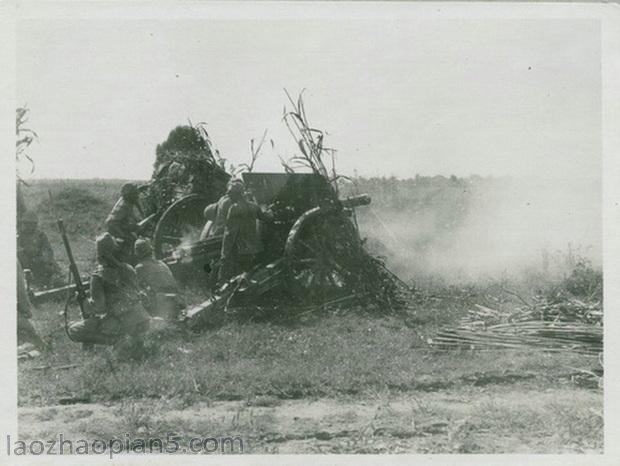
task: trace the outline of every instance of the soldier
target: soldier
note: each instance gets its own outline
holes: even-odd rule
[[[105,221],[108,232],[116,239],[119,244],[121,252],[121,256],[125,262],[134,263],[133,251],[135,241],[139,232],[139,228],[138,219],[136,215],[135,209],[140,209],[139,200],[139,191],[137,187],[134,183],[125,183],[121,189],[121,196],[116,203]]]
[[[229,182],[227,187],[227,191],[217,202],[207,206],[204,211],[204,216],[207,223],[211,220],[211,224],[208,230],[209,231],[202,235],[206,237],[211,237],[223,235],[227,216],[230,208],[233,203],[230,196],[231,189],[234,189],[240,186],[244,188],[243,181],[236,179]]]
[[[54,258],[52,247],[46,234],[38,229],[38,221],[36,213],[28,209],[18,220],[18,231],[17,246],[18,258],[24,268],[30,270],[32,274],[33,284],[38,287],[60,286],[62,280],[60,269]]]
[[[207,206],[204,211],[204,216],[206,223],[201,234],[201,239],[209,238],[223,235],[227,216],[230,208],[233,203],[230,196],[230,191],[236,186],[243,186],[243,182],[238,179],[230,181],[227,186],[227,191],[218,201]],[[208,280],[208,287],[211,289],[216,286],[218,279],[221,262],[219,259],[213,261],[210,265],[210,270]]]
[[[218,202],[207,205],[203,213],[205,224],[201,233],[200,238],[202,240],[214,236],[213,232],[214,230],[213,225],[217,215],[217,208]],[[225,196],[227,197],[226,193],[223,197]]]
[[[17,264],[17,329],[18,345],[25,343],[32,343],[37,349],[42,350],[47,349],[45,344],[36,331],[30,320],[32,316],[32,305],[29,299],[22,267],[18,259]]]
[[[254,265],[255,256],[263,249],[259,238],[257,220],[270,220],[271,216],[268,212],[264,212],[260,207],[245,196],[245,187],[242,181],[231,185],[228,194],[233,203],[229,209],[225,224],[221,253],[221,267],[219,273],[220,282],[227,280],[243,272],[247,271]]]
[[[135,244],[135,257],[138,262],[135,268],[139,288],[146,294],[147,306],[147,310],[150,314],[165,317],[171,320],[175,319],[179,310],[183,308],[184,304],[179,293],[178,285],[169,268],[164,262],[154,258],[152,245],[148,239],[138,239]]]
[[[99,344],[104,345],[117,345],[126,339],[133,356],[139,356],[142,351],[142,335],[148,330],[149,318],[143,307],[137,284],[136,273],[131,266],[118,260],[119,248],[113,237],[109,233],[105,233],[96,239],[97,260],[99,264],[95,272],[91,274],[90,285],[90,298],[84,302],[85,319],[73,323],[69,328],[69,334],[72,340],[89,345]]]

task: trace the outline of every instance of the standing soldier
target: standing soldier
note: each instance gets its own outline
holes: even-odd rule
[[[201,239],[209,238],[224,235],[226,220],[229,210],[233,203],[230,194],[231,190],[234,190],[241,185],[243,192],[243,183],[240,179],[230,180],[227,186],[227,191],[218,201],[207,206],[204,211],[204,216],[206,223],[201,235]],[[212,261],[210,265],[211,270],[209,274],[208,283],[209,288],[214,288],[218,280],[219,272],[221,265],[220,259]]]
[[[214,229],[213,225],[217,216],[217,212],[218,202],[207,205],[203,213],[205,224],[201,233],[200,238],[202,240],[215,236],[214,233]],[[228,198],[227,193],[221,198]]]
[[[17,248],[18,258],[24,268],[31,270],[33,282],[37,287],[42,287],[59,285],[61,280],[61,274],[60,269],[54,258],[52,247],[46,234],[42,231],[38,229],[38,221],[36,213],[31,210],[27,210],[18,220],[18,227]]]
[[[125,183],[121,189],[121,196],[116,203],[105,221],[108,232],[116,239],[120,246],[121,255],[124,261],[133,264],[134,260],[133,254],[134,244],[139,232],[138,218],[136,214],[136,209],[140,210],[139,199],[139,192],[137,186],[133,183]]]
[[[219,281],[222,282],[250,269],[254,265],[255,257],[262,249],[258,232],[257,220],[270,220],[271,215],[265,212],[256,204],[247,199],[245,195],[245,185],[241,182],[232,184],[228,194],[233,203],[229,209],[225,224],[221,253],[221,267],[219,273]]]
[[[18,259],[17,264],[17,329],[18,345],[25,343],[31,343],[40,350],[47,349],[45,344],[36,331],[30,320],[32,316],[32,305],[29,299],[22,267]]]
[[[203,231],[202,237],[211,237],[223,235],[228,212],[233,203],[230,195],[231,191],[239,187],[245,188],[242,180],[236,179],[229,182],[227,187],[227,191],[217,202],[207,206],[204,211],[204,217],[207,222],[211,221],[211,224],[207,231]]]
[[[183,308],[183,303],[179,293],[178,285],[169,268],[164,262],[154,258],[153,249],[148,239],[138,239],[135,244],[135,255],[138,262],[135,268],[139,288],[147,296],[147,310],[152,315],[165,317],[171,320],[175,319],[179,310]]]
[[[84,319],[74,323],[69,328],[69,334],[72,340],[89,345],[99,344],[104,345],[116,345],[126,340],[133,357],[141,355],[143,346],[142,335],[148,330],[149,318],[143,307],[137,284],[136,273],[132,267],[118,260],[119,248],[113,237],[109,233],[105,233],[96,239],[98,268],[91,276],[90,283],[90,299],[84,302]]]

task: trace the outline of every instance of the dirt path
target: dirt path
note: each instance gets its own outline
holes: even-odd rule
[[[516,386],[472,387],[436,392],[420,392],[394,395],[384,391],[359,399],[280,400],[275,398],[259,398],[244,401],[200,403],[185,407],[180,400],[155,400],[102,404],[85,404],[36,408],[26,407],[19,409],[19,428],[23,440],[56,438],[61,432],[65,439],[166,438],[167,433],[179,434],[183,446],[193,437],[242,437],[244,453],[462,453],[507,452],[522,453],[602,452],[602,393],[597,390],[576,389],[571,387],[550,389],[543,391]]]

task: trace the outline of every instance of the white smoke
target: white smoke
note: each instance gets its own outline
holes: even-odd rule
[[[601,186],[599,180],[531,180],[495,179],[491,182],[475,183],[463,190],[470,200],[458,209],[450,199],[422,208],[411,205],[403,205],[399,208],[381,208],[381,199],[374,199],[375,206],[365,210],[359,209],[358,216],[362,235],[368,237],[370,248],[378,240],[388,249],[383,251],[393,268],[407,278],[422,274],[438,274],[453,281],[477,279],[483,277],[495,277],[518,273],[527,268],[546,269],[561,255],[576,255],[587,258],[596,266],[601,265],[602,241]],[[448,217],[443,209],[453,213]]]

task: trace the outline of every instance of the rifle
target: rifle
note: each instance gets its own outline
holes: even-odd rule
[[[137,224],[137,228],[138,232],[140,232],[158,216],[158,212],[156,212],[146,217],[139,222]]]
[[[81,314],[82,318],[87,318],[84,305],[86,297],[86,290],[84,286],[72,253],[72,251],[66,232],[63,220],[62,219],[58,219],[57,223],[63,242],[70,265],[70,272],[75,283],[75,289],[77,293],[77,301],[80,307]]]
[[[67,292],[73,292],[77,290],[76,284],[67,284],[59,287],[37,291],[30,290],[31,294],[30,298],[33,304],[38,304],[46,302],[57,298],[61,296],[65,296]],[[86,289],[89,285],[89,281],[87,280],[82,282]]]

